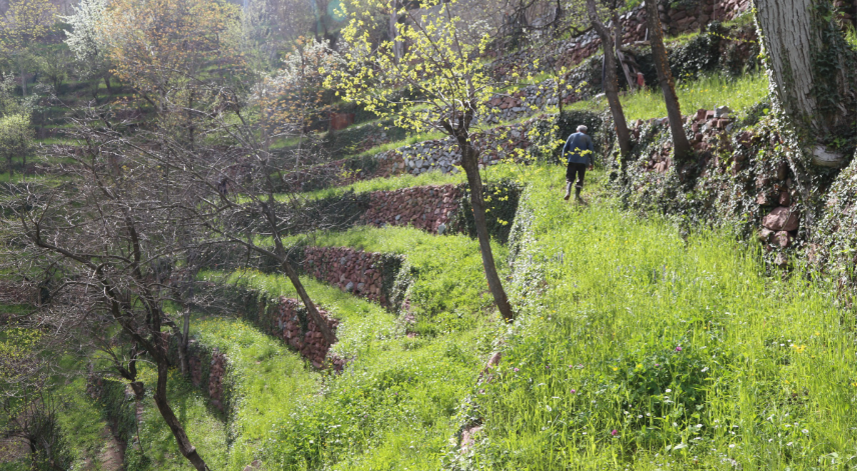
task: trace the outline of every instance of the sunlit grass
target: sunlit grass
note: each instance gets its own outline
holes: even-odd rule
[[[709,77],[696,81],[680,82],[675,86],[682,111],[685,115],[694,113],[699,109],[711,110],[716,107],[726,105],[736,112],[747,109],[768,97],[768,79],[762,74],[751,74],[732,79],[716,76]],[[660,87],[651,87],[647,90],[635,93],[624,94],[620,98],[626,118],[629,122],[639,119],[645,120],[668,116]],[[608,106],[604,97],[574,103],[566,108],[574,110],[595,110],[606,111]]]
[[[836,469],[857,452],[857,441],[851,431],[857,412],[851,405],[857,394],[857,363],[854,343],[855,313],[839,307],[830,295],[834,287],[822,282],[809,282],[798,270],[791,277],[767,276],[756,244],[743,245],[724,233],[701,231],[684,240],[674,226],[654,216],[643,220],[619,209],[605,193],[589,190],[590,206],[569,205],[560,199],[563,169],[521,168],[520,178],[534,182],[524,200],[535,216],[532,228],[535,237],[518,259],[515,304],[523,315],[515,334],[506,339],[505,355],[495,378],[476,399],[489,440],[478,447],[473,460],[485,469],[773,469]]]

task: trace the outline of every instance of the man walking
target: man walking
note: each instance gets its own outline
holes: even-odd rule
[[[575,196],[578,201],[582,201],[580,197],[580,193],[584,183],[584,177],[588,166],[591,170],[594,160],[594,148],[592,140],[586,133],[588,129],[585,125],[581,125],[577,127],[577,132],[570,135],[562,150],[562,155],[567,158],[568,164],[566,176],[567,180],[566,193],[564,199],[566,200],[570,199],[571,187],[577,176],[577,182],[575,188]]]

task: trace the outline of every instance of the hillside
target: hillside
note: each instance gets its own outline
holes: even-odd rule
[[[270,470],[849,469],[857,442],[852,430],[857,369],[854,335],[854,133],[850,87],[857,3],[830,2],[811,10],[824,57],[805,73],[789,48],[777,51],[770,23],[781,3],[738,0],[551,2],[325,2],[177,0],[91,0],[62,4],[41,0],[0,1],[0,147],[5,167],[0,182],[0,470]],[[565,140],[583,124],[595,149],[579,198],[567,200]],[[814,103],[802,108],[788,97],[806,79]],[[656,11],[667,56],[658,54],[650,7]],[[783,81],[779,63],[792,60],[792,79]]]

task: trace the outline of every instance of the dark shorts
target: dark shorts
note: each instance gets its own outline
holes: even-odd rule
[[[583,187],[585,174],[588,165],[581,163],[569,163],[567,169],[566,178],[568,182],[574,182],[577,176],[577,187]]]

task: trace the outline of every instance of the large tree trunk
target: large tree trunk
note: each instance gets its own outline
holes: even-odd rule
[[[604,88],[613,118],[616,132],[622,154],[627,155],[631,152],[630,135],[622,106],[619,97],[619,90],[616,59],[614,53],[614,45],[609,29],[599,20],[594,0],[587,0],[587,8],[590,20],[593,26],[602,42],[602,47],[604,52],[605,72],[605,79]],[[618,16],[613,20],[618,22]]]
[[[177,442],[181,454],[199,471],[208,471],[209,469],[188,438],[185,431],[168,402],[167,393],[168,364],[164,358],[157,358],[158,373],[157,386],[154,395],[155,402],[163,418],[170,429]]]
[[[501,314],[506,321],[511,321],[515,320],[515,314],[510,304],[497,271],[490,243],[490,236],[487,229],[486,215],[482,181],[478,166],[478,151],[473,147],[468,136],[464,130],[456,136],[462,155],[461,162],[466,174],[470,190],[471,203],[486,278],[495,302]]]
[[[667,56],[667,52],[663,40],[663,31],[658,11],[658,0],[650,0],[645,2],[650,41],[659,81],[664,96],[670,127],[676,160],[680,162],[686,160],[691,153],[691,147],[684,130],[682,117]]]
[[[823,144],[839,133],[850,134],[849,123],[853,121],[855,99],[852,79],[848,74],[853,72],[853,56],[833,21],[832,8],[827,2],[808,0],[756,0],[756,22],[765,52],[767,69],[771,85],[774,106],[788,120],[802,147],[812,153],[812,162],[817,165],[837,167],[844,163],[844,157],[828,151]]]

